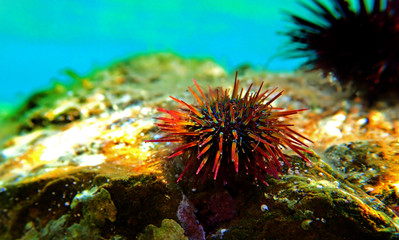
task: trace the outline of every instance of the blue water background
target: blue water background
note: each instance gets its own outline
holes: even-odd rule
[[[108,65],[115,61],[139,54],[157,52],[173,52],[185,57],[210,57],[229,70],[243,63],[249,63],[257,67],[271,71],[292,71],[299,65],[299,61],[291,61],[272,57],[280,52],[287,39],[276,33],[287,29],[288,25],[281,11],[285,9],[294,12],[302,11],[295,0],[209,0],[189,1],[179,0],[173,1],[157,0],[147,1],[125,0],[107,0],[87,1],[77,0],[0,0],[0,104],[19,104],[35,91],[48,88],[56,80],[66,81],[67,77],[62,73],[66,69],[72,69],[80,75],[84,75]]]

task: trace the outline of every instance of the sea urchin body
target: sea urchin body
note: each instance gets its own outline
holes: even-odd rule
[[[368,100],[370,104],[379,98],[386,97],[388,92],[396,96],[399,92],[399,0],[373,0],[369,10],[365,0],[358,0],[358,10],[352,7],[348,0],[331,0],[332,6],[330,7],[319,0],[311,0],[312,4],[301,2],[302,6],[310,12],[312,17],[303,17],[293,14],[288,14],[295,26],[286,33],[290,38],[291,48],[288,57],[305,57],[309,59],[304,63],[304,68],[322,70],[326,75],[331,73],[344,85],[350,83],[355,91]]]
[[[178,182],[186,172],[196,173],[197,177],[202,176],[203,180],[212,178],[225,184],[233,177],[241,174],[253,176],[255,180],[267,184],[265,180],[265,173],[277,177],[281,172],[281,160],[289,165],[288,158],[281,150],[285,148],[291,149],[303,159],[309,161],[304,154],[306,145],[300,139],[308,139],[291,128],[290,124],[284,121],[287,117],[306,109],[284,111],[280,108],[275,108],[270,105],[283,93],[274,94],[277,89],[262,91],[262,84],[256,92],[251,93],[252,83],[245,93],[243,89],[239,89],[239,81],[236,76],[233,90],[230,95],[228,89],[210,89],[206,95],[194,80],[198,93],[188,88],[198,103],[194,106],[173,97],[172,99],[180,104],[182,108],[178,111],[158,108],[160,112],[166,113],[170,116],[157,118],[160,122],[155,124],[165,133],[164,137],[146,142],[174,142],[180,144],[168,158],[172,158],[184,154],[185,162],[185,168],[178,179]]]

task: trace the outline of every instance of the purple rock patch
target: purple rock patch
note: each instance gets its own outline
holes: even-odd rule
[[[183,198],[178,208],[177,215],[177,216],[183,227],[185,231],[185,235],[191,240],[205,240],[205,232],[202,226],[201,226],[196,218],[195,213],[197,210],[184,194]]]

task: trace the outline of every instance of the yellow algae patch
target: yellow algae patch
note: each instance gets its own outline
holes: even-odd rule
[[[398,199],[399,197],[399,142],[395,141],[396,142],[386,143],[382,141],[378,141],[378,146],[375,151],[379,156],[372,163],[380,169],[381,173],[378,180],[376,185],[371,186],[373,190],[371,193],[373,195],[377,195],[382,194],[386,195],[386,193],[392,190]]]
[[[303,119],[292,119],[293,124],[299,128],[303,126],[303,131],[306,135],[308,137],[314,141],[315,148],[323,151],[329,146],[347,142],[359,141],[364,140],[369,141],[369,140],[385,142],[399,141],[399,132],[395,126],[388,117],[389,113],[375,110],[369,113],[359,112],[359,109],[352,109],[349,111],[340,110],[334,113],[328,112],[324,112],[320,114],[310,113],[306,116],[306,114],[302,114],[307,118]]]
[[[125,166],[135,172],[146,173],[160,173],[159,163],[152,157],[153,153],[147,146],[148,144],[144,143],[143,137],[145,132],[153,126],[153,120],[138,120],[130,124],[122,126],[118,128],[104,131],[103,137],[109,140],[102,149],[103,153],[106,157],[106,163],[121,165]]]
[[[73,122],[64,126],[61,130],[36,130],[24,137],[16,137],[10,140],[8,146],[0,153],[8,159],[0,166],[0,185],[19,181],[65,175],[84,169],[97,172],[99,175],[103,170],[109,173],[111,169],[122,174],[139,174],[160,173],[159,164],[151,157],[154,153],[142,139],[153,125],[153,119],[146,116],[151,111],[142,108],[134,107],[119,111],[101,114],[101,117],[95,117]]]
[[[9,182],[16,181],[20,178],[26,177],[31,171],[31,170],[39,167],[44,164],[40,161],[40,157],[44,150],[43,146],[39,145],[28,150],[22,155],[14,159],[9,160],[0,167],[0,186],[4,182]]]

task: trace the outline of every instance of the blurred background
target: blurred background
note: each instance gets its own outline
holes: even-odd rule
[[[159,52],[172,52],[184,57],[204,57],[213,59],[230,71],[239,65],[250,64],[257,68],[274,72],[291,71],[299,66],[300,60],[290,61],[274,56],[281,51],[287,38],[277,33],[287,29],[288,24],[281,10],[286,10],[297,13],[302,10],[295,0],[201,0],[197,1],[175,0],[171,1],[157,0],[146,1],[126,0],[70,0],[66,1],[28,0],[0,0],[0,68],[1,74],[0,103],[3,108],[22,103],[32,92],[47,88],[55,81],[69,81],[65,71],[71,69],[81,77],[97,69],[106,67],[114,62],[139,54]]]

